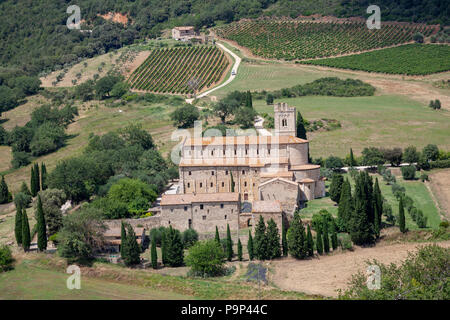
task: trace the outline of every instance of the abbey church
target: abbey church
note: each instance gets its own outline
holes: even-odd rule
[[[296,137],[296,108],[283,103],[274,105],[274,114],[275,134],[271,136],[240,136],[188,138],[183,142],[179,167],[180,182],[177,194],[163,195],[161,202],[161,226],[171,226],[180,230],[192,228],[200,232],[213,232],[216,226],[223,232],[229,224],[231,230],[237,230],[241,227],[254,226],[261,214],[267,220],[273,217],[280,230],[282,220],[289,221],[296,209],[303,207],[305,202],[325,195],[324,179],[320,177],[320,165],[308,164],[308,141]]]

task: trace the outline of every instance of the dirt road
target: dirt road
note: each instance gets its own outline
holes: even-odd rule
[[[408,251],[413,251],[426,243],[402,243],[400,244],[381,244],[371,248],[363,248],[357,247],[354,251],[350,251],[308,260],[297,260],[290,258],[271,262],[271,267],[273,271],[270,279],[279,289],[297,291],[309,294],[314,294],[337,297],[337,289],[345,289],[348,282],[353,274],[366,269],[366,261],[375,259],[383,263],[399,263],[407,257]],[[444,247],[450,247],[450,241],[437,243]]]

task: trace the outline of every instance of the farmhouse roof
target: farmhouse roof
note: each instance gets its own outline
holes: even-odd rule
[[[181,26],[173,28],[181,31],[193,30],[195,28],[192,26]]]
[[[298,182],[303,183],[312,183],[316,182],[312,179],[308,178],[303,178],[305,179],[302,179]]]
[[[287,183],[297,186],[299,185],[296,182],[285,179],[278,177],[267,181],[260,184],[259,187],[263,187],[264,186],[272,183],[276,181],[283,182],[283,183]]]
[[[287,171],[279,171],[275,172],[264,172],[260,174],[260,177],[263,178],[272,178],[281,177],[288,178],[292,178],[293,174],[293,172]]]
[[[304,164],[306,165],[291,166],[290,170],[295,171],[309,170],[318,169],[320,168],[320,165],[310,164]]]
[[[161,201],[161,206],[174,205],[179,205],[197,203],[203,203],[226,202],[239,202],[239,193],[198,193],[196,194],[163,194]]]
[[[264,200],[260,201],[253,201],[252,210],[253,213],[281,213],[282,209],[280,201],[276,200]]]

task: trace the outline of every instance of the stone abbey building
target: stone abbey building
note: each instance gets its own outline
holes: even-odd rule
[[[270,216],[276,221],[280,230],[282,219],[290,220],[295,210],[302,207],[305,201],[325,196],[324,180],[320,177],[320,165],[308,164],[308,141],[296,137],[296,107],[289,107],[285,102],[274,105],[275,136],[241,136],[186,138],[182,145],[179,172],[180,177],[178,194],[161,196],[161,224],[182,230],[192,228],[200,232],[213,232],[216,226],[221,230],[225,230],[228,223],[232,230],[252,225],[252,227],[262,214],[266,222]]]

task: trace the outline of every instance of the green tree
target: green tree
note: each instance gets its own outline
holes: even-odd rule
[[[15,225],[15,236],[17,245],[20,246],[22,245],[22,207],[20,206],[16,206]]]
[[[233,251],[233,243],[232,241],[230,229],[228,223],[227,226],[227,230],[226,247],[226,252],[227,260],[230,261],[231,261],[234,254]]]
[[[219,246],[215,240],[207,240],[198,242],[193,246],[189,250],[185,260],[186,265],[190,267],[193,274],[200,276],[214,276],[223,274],[225,258],[225,255],[223,251],[221,246]]]
[[[350,161],[349,163],[350,167],[353,167],[357,165],[356,160],[355,160],[352,148],[350,148]]]
[[[36,196],[38,191],[39,191],[37,186],[36,183],[36,177],[35,173],[34,166],[32,166],[31,169],[30,187],[30,191],[32,196],[34,197]]]
[[[339,202],[341,195],[342,186],[344,182],[344,178],[341,174],[333,173],[332,179],[329,191],[331,200],[339,204]]]
[[[26,183],[23,180],[20,191],[21,192],[27,195],[31,196],[31,193]]]
[[[39,252],[40,251],[45,251],[47,248],[47,232],[45,218],[42,203],[41,198],[38,194],[37,207],[36,215],[37,221],[37,231],[38,239],[37,243]]]
[[[305,122],[299,110],[297,113],[297,124],[296,122],[297,137],[302,139],[307,140],[307,136],[305,127],[304,122]]]
[[[307,253],[310,257],[314,256],[314,243],[310,227],[309,223],[307,226],[307,240],[306,238],[307,244]]]
[[[249,260],[252,261],[254,257],[254,255],[253,240],[251,232],[249,229],[249,237],[247,245],[248,252],[249,256]]]
[[[343,231],[348,231],[350,226],[350,219],[352,215],[353,209],[353,202],[351,192],[351,186],[347,178],[343,184],[341,190],[341,194],[339,202],[338,213],[338,222],[339,228]]]
[[[266,228],[264,220],[262,216],[260,215],[259,221],[256,227],[255,233],[254,244],[254,249],[256,258],[260,260],[265,260],[267,257],[267,245]]]
[[[157,269],[157,264],[158,266],[157,259],[157,254],[156,241],[156,237],[157,236],[153,235],[151,243],[151,261],[152,267],[153,269]]]
[[[422,154],[424,157],[426,161],[434,161],[438,159],[439,155],[439,151],[438,147],[434,144],[429,144],[423,148]]]
[[[167,265],[167,238],[166,233],[167,235],[167,230],[164,230],[161,237],[161,251],[162,263],[165,265]]]
[[[324,221],[323,228],[323,235],[324,251],[325,253],[329,253],[330,249],[330,240],[328,232],[328,222],[326,221]]]
[[[42,163],[41,166],[41,188],[42,190],[46,190],[48,186],[47,185],[47,172],[45,163]]]
[[[238,257],[239,261],[242,261],[243,259],[242,245],[240,239],[238,239],[237,249],[238,251]]]
[[[140,256],[141,250],[138,244],[136,239],[136,235],[131,225],[128,224],[127,227],[126,243],[126,247],[124,249],[125,256],[121,258],[124,260],[125,265],[129,266],[136,265],[140,263]]]
[[[239,104],[236,100],[232,99],[223,99],[217,103],[214,104],[212,109],[214,114],[222,120],[220,121],[224,124],[229,116],[233,115],[234,112],[239,108]]]
[[[215,240],[219,246],[221,246],[221,242],[219,233],[218,228],[216,225],[215,236]]]
[[[274,220],[270,219],[267,224],[266,239],[267,237],[267,257],[268,259],[272,259],[277,258],[281,256],[280,239],[279,232],[276,224]]]
[[[187,104],[187,105],[177,108],[176,110],[171,113],[170,117],[176,127],[181,128],[186,128],[193,127],[194,123],[194,121],[198,120],[200,116],[200,114],[197,108],[193,105]]]
[[[166,233],[166,239],[167,249],[166,247],[167,255],[166,259],[167,261],[167,265],[171,267],[178,267],[183,264],[184,256],[184,250],[181,238],[181,234],[180,231],[175,229],[170,226]]]
[[[287,232],[284,219],[282,219],[282,246],[283,256],[287,256],[288,254],[288,246],[286,234]]]
[[[266,104],[269,105],[273,104],[274,100],[274,96],[271,94],[269,92],[266,96]]]
[[[121,257],[124,261],[126,253],[128,252],[126,247],[127,245],[127,236],[126,231],[125,224],[122,220],[121,225],[121,240],[120,251]]]
[[[27,214],[25,210],[26,209],[22,209],[22,218],[21,216],[22,224],[22,246],[25,252],[26,252],[29,250],[31,243],[31,239],[29,223]]]
[[[256,111],[252,108],[248,107],[241,107],[236,111],[235,116],[235,122],[240,125],[242,129],[252,128],[254,125],[254,120],[257,115]]]
[[[318,254],[321,255],[323,254],[323,242],[321,232],[321,230],[320,229],[316,231],[316,249]]]
[[[338,245],[338,241],[336,227],[333,223],[331,238],[331,243],[333,251],[337,249]]]
[[[5,180],[4,175],[2,175],[2,179],[0,183],[0,204],[3,204],[8,203],[12,201],[12,198],[10,192],[9,192],[7,184]]]
[[[306,235],[303,223],[298,212],[295,212],[293,220],[291,222],[287,235],[288,246],[290,255],[298,259],[304,259],[307,255],[308,252],[307,249]]]
[[[39,165],[40,164],[36,163],[34,165],[35,178],[36,182],[35,181],[36,187],[36,191],[37,189],[36,196],[38,191],[39,192],[41,190],[40,177],[40,172]]]
[[[383,208],[383,197],[379,186],[378,179],[379,178],[376,178],[375,183],[373,190],[374,194],[373,198],[374,200],[374,213],[376,208],[378,220],[376,220],[378,224],[378,230],[382,229],[381,228],[381,224]]]
[[[402,161],[408,163],[414,163],[418,162],[420,158],[420,154],[417,150],[415,146],[408,146],[404,151],[402,157]]]
[[[403,201],[403,197],[400,197],[399,208],[399,226],[400,230],[402,233],[406,233],[407,229],[406,228],[405,221],[405,217]]]
[[[246,98],[245,107],[252,108],[253,108],[252,97],[251,93],[252,92],[248,91],[246,93]]]

